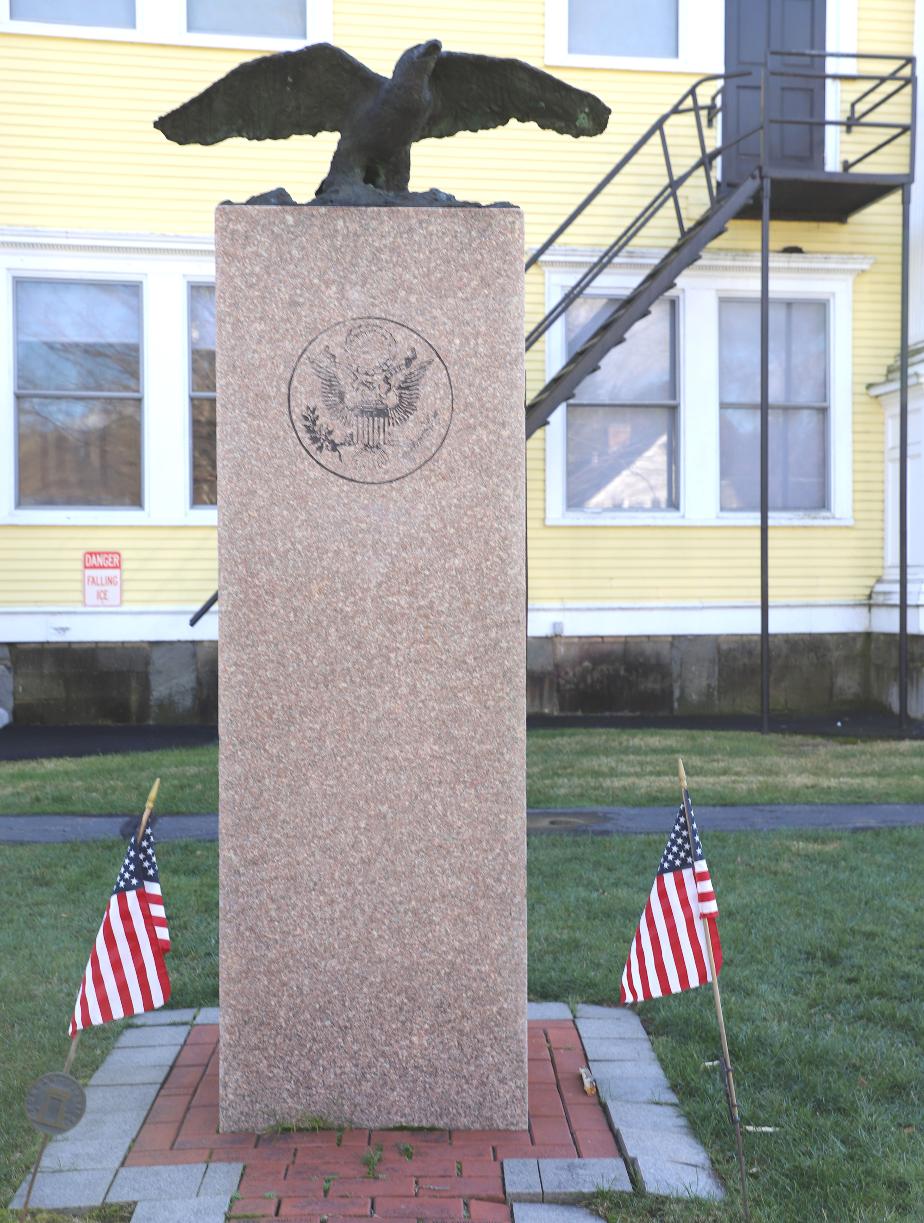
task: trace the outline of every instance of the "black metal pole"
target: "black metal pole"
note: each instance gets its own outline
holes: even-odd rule
[[[761,579],[761,731],[767,733],[770,727],[770,659],[769,636],[769,245],[771,180],[765,174],[762,180],[760,295],[760,559]]]
[[[906,183],[902,188],[901,302],[900,373],[899,506],[899,718],[901,729],[908,727],[908,523],[907,519],[908,447],[909,276],[910,212],[911,185]]]
[[[203,616],[215,605],[218,600],[218,592],[216,591],[209,599],[205,601],[189,620],[189,626],[194,627]]]

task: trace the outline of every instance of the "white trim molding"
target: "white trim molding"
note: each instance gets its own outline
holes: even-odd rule
[[[187,298],[189,281],[214,281],[214,261],[212,237],[110,234],[0,229],[0,524],[107,526],[146,525],[215,525],[217,507],[190,505],[191,467]],[[64,280],[118,280],[140,284],[143,298],[142,471],[143,502],[141,508],[16,507],[16,474],[13,293],[15,280],[31,277]]]
[[[884,541],[883,574],[872,591],[873,623],[877,631],[898,632],[899,570],[899,439],[900,420],[899,387],[895,377],[868,388],[871,395],[879,399],[883,408],[884,446]],[[909,373],[908,418],[908,620],[910,633],[920,633],[924,622],[924,349],[912,351]]]
[[[567,509],[565,497],[566,404],[551,415],[546,432],[546,526],[752,526],[760,519],[756,513],[722,512],[719,505],[719,418],[718,305],[720,298],[759,295],[759,254],[752,252],[706,252],[700,261],[683,273],[671,295],[677,300],[679,409],[679,509],[644,512],[615,510],[595,511]],[[867,256],[781,255],[771,257],[771,297],[822,300],[828,303],[830,378],[828,437],[829,469],[829,508],[822,511],[772,513],[772,523],[815,527],[852,525],[852,448],[853,410],[852,345],[852,287],[855,276],[873,264]],[[552,248],[541,261],[546,273],[546,309],[550,309],[600,251],[583,248]],[[619,258],[595,281],[590,293],[600,296],[625,296],[663,255],[661,250],[635,250]],[[565,361],[565,327],[559,321],[546,336],[546,378],[552,377]]]
[[[758,601],[597,604],[531,604],[528,610],[528,637],[548,637],[607,638],[633,636],[759,635],[760,629],[760,606]],[[813,633],[862,633],[871,629],[870,608],[868,601],[814,602],[783,601],[770,603],[770,630],[772,634]]]
[[[218,639],[218,614],[213,609],[191,629],[188,622],[195,608],[134,609],[122,608],[103,611],[75,608],[22,607],[18,608],[0,608],[0,643],[105,643],[208,641]]]
[[[545,62],[550,65],[630,71],[720,73],[724,71],[725,13],[724,0],[678,0],[678,55],[671,57],[625,56],[571,53],[569,49],[568,28],[568,0],[545,0]]]
[[[19,20],[11,18],[11,0],[0,0],[0,33],[110,41],[237,49],[244,51],[265,50],[274,51],[295,49],[310,43],[332,40],[333,34],[333,0],[304,0],[306,15],[306,38],[261,37],[253,35],[209,34],[188,32],[186,17],[186,0],[135,0],[135,25],[131,28]]]

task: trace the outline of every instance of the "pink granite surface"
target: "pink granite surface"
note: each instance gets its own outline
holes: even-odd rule
[[[523,234],[518,210],[325,209],[227,206],[217,209],[220,622],[220,852],[221,1128],[252,1130],[310,1115],[372,1127],[409,1125],[521,1130],[527,1123],[525,855],[525,666]]]

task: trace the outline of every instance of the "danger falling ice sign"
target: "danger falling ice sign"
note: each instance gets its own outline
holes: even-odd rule
[[[84,552],[84,607],[118,607],[121,603],[121,580],[122,560],[120,552],[97,552]]]

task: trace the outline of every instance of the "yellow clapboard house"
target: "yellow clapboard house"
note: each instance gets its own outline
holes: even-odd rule
[[[324,176],[336,136],[181,147],[166,142],[151,122],[251,56],[329,40],[386,75],[406,46],[437,36],[446,48],[520,57],[602,97],[614,112],[604,136],[577,141],[523,124],[414,145],[411,188],[438,187],[466,200],[515,202],[525,211],[528,252],[533,252],[623,158],[625,166],[526,272],[527,329],[554,311],[528,350],[529,695],[534,712],[754,713],[760,702],[760,191],[725,218],[715,212],[770,154],[784,173],[771,184],[769,346],[769,620],[773,708],[797,712],[898,707],[899,389],[903,191],[913,163],[913,52],[924,39],[924,0],[522,0],[381,4],[358,0],[0,0],[0,721],[214,721],[218,610],[189,627],[190,614],[216,589],[213,207],[281,186],[306,201]],[[910,420],[908,578],[911,713],[924,713],[919,607],[924,600],[923,467],[916,343],[924,347],[924,198],[910,192]],[[618,310],[632,311],[642,283],[665,281],[626,334],[558,402],[544,390]],[[554,319],[555,306],[612,245],[616,251],[569,309]],[[694,253],[689,246],[698,219],[713,212],[718,233]],[[672,279],[669,259],[680,233],[688,245]],[[782,121],[757,134],[762,102]]]

